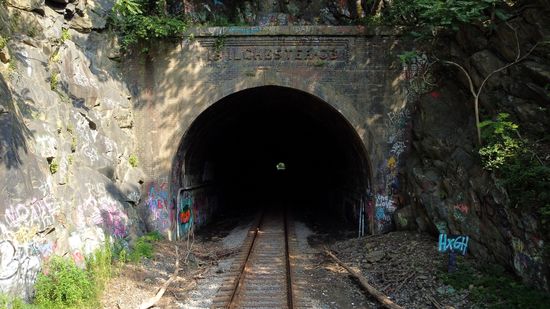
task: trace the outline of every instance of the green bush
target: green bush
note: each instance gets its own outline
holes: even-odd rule
[[[56,90],[59,82],[59,73],[55,72],[51,74],[50,81],[50,86],[51,90]]]
[[[0,36],[0,49],[2,49],[7,46],[7,44],[8,40],[4,37],[1,34]]]
[[[490,24],[493,15],[501,19],[507,19],[508,17],[504,12],[503,8],[508,6],[507,2],[502,0],[463,0],[459,1],[447,0],[394,0],[383,12],[382,18],[384,23],[394,25],[407,26],[417,34],[426,35],[434,35],[444,30],[458,30],[459,26],[463,24],[478,24],[484,26]]]
[[[157,241],[162,239],[162,235],[155,231],[156,232],[151,232],[145,235],[138,238],[129,256],[129,260],[133,262],[139,262],[143,258],[151,258],[154,252],[153,247],[153,242]]]
[[[60,39],[61,43],[65,42],[66,41],[71,39],[71,36],[69,32],[69,30],[70,29],[64,28],[63,27]]]
[[[109,237],[107,237],[104,246],[94,251],[91,255],[86,257],[86,269],[82,269],[76,266],[74,262],[70,259],[57,256],[52,257],[49,262],[44,265],[44,271],[39,274],[35,286],[35,303],[40,308],[96,308],[100,307],[99,297],[108,281],[113,276],[112,257],[112,250]]]
[[[72,260],[55,256],[45,265],[45,271],[39,274],[35,286],[35,303],[42,308],[88,308],[97,307],[97,290],[95,286],[93,278],[88,271],[78,268]]]
[[[509,114],[505,113],[501,113],[497,116],[496,121],[491,120],[487,120],[480,123],[480,127],[482,131],[482,139],[487,144],[479,150],[485,169],[492,170],[498,169],[510,162],[519,155],[522,148],[522,142],[518,136],[518,125],[508,120]]]
[[[186,28],[186,23],[181,19],[169,16],[165,12],[165,1],[155,1],[153,6],[148,0],[117,0],[113,8],[111,16],[112,25],[121,38],[121,46],[123,50],[141,44],[144,50],[146,50],[145,44],[151,43],[154,39],[181,38]]]
[[[131,166],[133,167],[137,167],[138,165],[138,159],[136,155],[135,154],[131,154],[129,157],[129,161],[128,161]]]
[[[495,172],[500,184],[506,188],[512,207],[525,211],[532,210],[539,216],[543,229],[550,230],[550,167],[538,160],[533,146],[519,138],[518,125],[508,120],[509,114],[502,113],[497,116],[496,121],[489,120],[481,122],[482,136],[486,144],[479,151],[484,167]]]
[[[53,158],[49,164],[49,169],[51,174],[55,174],[59,169],[59,164],[56,159],[57,158]]]
[[[523,284],[505,272],[502,267],[494,265],[485,265],[482,272],[466,265],[463,265],[458,271],[451,273],[441,272],[437,275],[444,283],[452,286],[456,289],[469,290],[469,299],[476,304],[475,308],[544,308],[550,301],[550,294],[534,289]]]
[[[524,151],[509,164],[504,165],[499,169],[498,177],[507,190],[513,207],[520,208],[523,210],[533,209],[540,217],[543,228],[550,229],[550,167],[543,165],[533,158],[533,154],[529,152]]]
[[[102,292],[105,285],[112,276],[113,275],[112,258],[112,249],[110,243],[110,238],[107,238],[106,243],[103,247],[94,251],[91,255],[86,258],[86,268],[92,279],[96,288],[98,293]]]
[[[128,243],[123,239],[116,239],[113,244],[112,247],[112,257],[113,259],[118,261],[119,265],[121,265],[129,261],[128,256],[129,249],[128,247]]]
[[[30,309],[37,308],[36,306],[27,303],[21,299],[16,297],[13,297],[3,293],[0,293],[0,309]]]

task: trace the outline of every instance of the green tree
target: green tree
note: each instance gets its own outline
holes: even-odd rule
[[[156,1],[146,0],[117,0],[112,10],[111,19],[114,30],[121,36],[121,45],[123,50],[139,44],[145,45],[154,40],[161,39],[165,39],[181,37],[186,29],[186,23],[180,18],[169,16],[166,12],[166,6],[165,1],[160,0]],[[143,51],[147,51],[147,47],[143,46]]]

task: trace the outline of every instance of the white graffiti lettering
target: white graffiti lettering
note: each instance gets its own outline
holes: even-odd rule
[[[15,228],[25,226],[29,227],[35,225],[42,229],[54,224],[54,217],[57,211],[57,207],[50,201],[50,198],[46,197],[41,199],[33,199],[23,204],[12,205],[6,209],[4,216],[5,221],[10,227]]]

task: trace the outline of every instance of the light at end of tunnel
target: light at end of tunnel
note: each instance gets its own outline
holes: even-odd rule
[[[280,162],[276,165],[276,169],[279,171],[281,171],[286,170],[286,166],[285,163],[281,162]]]

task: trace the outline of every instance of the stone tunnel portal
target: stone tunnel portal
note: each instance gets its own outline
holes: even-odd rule
[[[368,157],[362,141],[349,122],[334,108],[319,98],[299,90],[275,86],[264,86],[244,90],[225,97],[211,106],[197,117],[181,141],[173,174],[181,188],[178,193],[178,222],[181,229],[192,222],[197,226],[216,221],[216,215],[253,211],[262,206],[284,206],[303,211],[319,223],[347,223],[351,228],[358,215],[359,204],[363,202],[369,185],[370,173]]]

